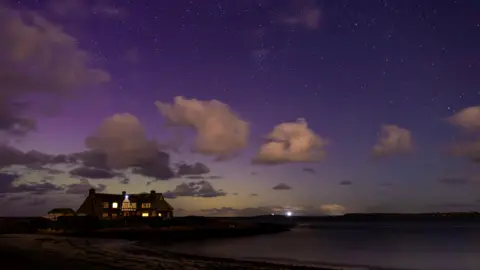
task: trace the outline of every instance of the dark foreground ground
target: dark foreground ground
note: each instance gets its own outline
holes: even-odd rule
[[[243,269],[264,270],[275,269],[320,270],[321,268],[282,265],[258,262],[241,261],[230,259],[212,258],[180,254],[163,250],[159,248],[150,248],[138,245],[134,241],[109,239],[90,239],[74,237],[57,236],[34,234],[24,234],[18,235],[9,234],[0,236],[0,252],[2,259],[2,268],[9,269],[48,269],[89,270],[93,269],[139,270],[170,269],[174,270],[207,269]]]

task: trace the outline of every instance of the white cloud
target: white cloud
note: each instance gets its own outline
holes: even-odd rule
[[[322,12],[320,8],[316,5],[315,1],[309,0],[295,0],[291,1],[292,7],[284,13],[280,15],[280,23],[290,26],[299,26],[308,29],[314,30],[320,28],[320,23],[322,16]]]
[[[268,141],[261,146],[257,155],[253,160],[254,163],[263,164],[277,164],[293,162],[316,162],[321,161],[325,158],[326,152],[324,148],[328,145],[328,141],[314,133],[308,126],[307,122],[303,119],[299,119],[295,122],[282,123],[274,127],[270,134],[266,137]]]
[[[104,120],[94,133],[85,140],[86,146],[91,149],[100,151],[107,154],[107,159],[108,165],[114,168],[124,168],[132,165],[142,159],[149,159],[157,154],[157,150],[156,143],[146,138],[145,130],[138,119],[134,115],[127,113],[122,114],[116,114],[111,117]]]
[[[479,163],[480,163],[480,138],[475,138],[477,139],[463,141],[458,143],[452,144],[454,145],[450,148],[451,152],[454,156],[463,157],[467,158],[474,162]]]
[[[464,109],[458,112],[452,116],[447,119],[449,122],[464,129],[469,130],[480,130],[480,106],[473,106]]]
[[[377,157],[384,156],[409,153],[413,151],[413,142],[411,133],[408,129],[401,128],[395,125],[382,125],[379,140],[372,150],[373,155]]]
[[[195,99],[187,99],[180,96],[174,98],[174,104],[169,104],[158,101],[155,104],[159,111],[166,119],[170,125],[191,127],[196,131],[196,137],[193,151],[206,155],[211,155],[221,159],[235,155],[242,149],[246,147],[249,133],[249,124],[233,112],[228,105],[216,100],[206,101],[202,101]]]
[[[340,205],[336,204],[323,204],[325,205],[321,205],[320,208],[321,212],[328,215],[341,215],[345,214],[346,210],[346,208]]]
[[[480,106],[473,106],[464,109],[455,114],[447,119],[450,123],[459,127],[463,129],[464,131],[471,132],[469,137],[462,141],[453,144],[450,150],[453,155],[461,157],[465,157],[476,163],[480,163],[480,136],[476,132],[480,131]]]
[[[35,120],[27,117],[26,113],[31,106],[30,102],[23,102],[28,94],[48,94],[52,97],[64,96],[82,86],[92,85],[108,81],[110,78],[108,73],[102,70],[89,67],[89,55],[78,47],[78,43],[75,38],[63,31],[61,27],[50,22],[35,12],[27,11],[21,11],[0,7],[0,60],[0,131],[21,135],[35,129]]]

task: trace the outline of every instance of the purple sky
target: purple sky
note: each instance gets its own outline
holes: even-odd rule
[[[148,1],[53,0],[49,1],[7,1],[0,6],[0,106],[8,109],[0,110],[0,138],[3,144],[0,155],[0,187],[1,215],[42,215],[55,206],[78,208],[90,186],[112,193],[138,193],[154,190],[174,195],[169,201],[179,214],[226,215],[259,214],[290,210],[300,214],[331,214],[350,212],[480,211],[480,140],[480,2],[472,0],[456,1],[413,0],[367,1],[262,0]],[[26,152],[34,150],[54,156],[95,150],[105,152],[108,166],[82,164],[84,157],[71,163],[12,158],[9,148]],[[173,175],[160,180],[132,165],[136,158],[153,158],[151,150],[156,148],[169,154]],[[180,175],[177,162],[186,162],[190,176]],[[19,101],[27,101],[22,111],[12,107]],[[182,105],[173,100],[182,95],[186,102]],[[105,177],[88,174],[101,169]],[[100,128],[103,122],[117,114],[116,118]],[[198,161],[209,169],[193,165]],[[195,181],[197,189],[188,188]]]

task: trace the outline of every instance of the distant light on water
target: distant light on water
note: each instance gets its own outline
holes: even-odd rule
[[[286,214],[286,216],[290,216],[288,217],[292,216],[292,212],[291,211],[287,211]]]

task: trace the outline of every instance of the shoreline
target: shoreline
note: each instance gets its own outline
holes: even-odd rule
[[[13,266],[17,269],[29,269],[40,265],[45,268],[77,270],[84,269],[116,269],[120,270],[147,269],[183,269],[187,270],[194,269],[244,269],[265,270],[274,269],[297,270],[339,270],[339,268],[325,268],[254,261],[229,258],[219,258],[200,255],[194,255],[171,251],[160,245],[150,248],[151,244],[142,246],[142,242],[117,239],[86,238],[37,234],[5,234],[0,236],[0,251],[5,257],[2,262],[9,266]]]

